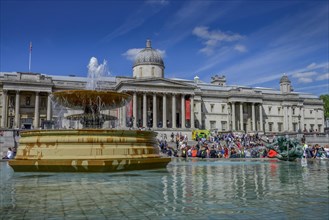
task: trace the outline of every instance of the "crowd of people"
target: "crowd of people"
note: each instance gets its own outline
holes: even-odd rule
[[[240,134],[228,133],[222,134],[218,133],[214,133],[206,137],[199,137],[198,134],[193,142],[189,142],[187,134],[178,133],[174,134],[173,131],[168,139],[167,134],[161,134],[158,140],[162,154],[166,154],[167,156],[182,157],[218,158],[271,158],[276,156],[276,152],[267,148],[266,149],[266,144],[271,143],[268,137],[264,135],[261,136],[257,134]],[[318,144],[312,146],[305,143],[305,138],[300,139],[304,150],[303,158],[329,158],[329,145],[322,147]],[[16,147],[9,147],[7,153],[1,159],[13,159],[16,154]],[[274,136],[272,142],[277,138]]]
[[[186,134],[176,133],[177,134],[172,133],[170,137],[170,142],[174,142],[176,144],[168,144],[167,138],[161,136],[159,140],[159,146],[163,154],[176,157],[188,157],[211,158],[271,158],[275,157],[277,153],[273,150],[266,148],[266,144],[275,141],[276,137],[274,136],[271,141],[267,136],[263,135],[261,136],[257,134],[241,134],[227,133],[225,134],[215,133],[207,137],[201,137],[196,136],[196,138],[193,142],[189,142]],[[329,158],[329,148],[324,148],[317,144],[313,146],[310,146],[305,143],[301,143],[304,149],[304,153],[303,157],[308,158]],[[195,144],[188,144],[193,143]]]

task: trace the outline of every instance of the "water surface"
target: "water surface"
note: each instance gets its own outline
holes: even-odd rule
[[[0,219],[266,219],[328,219],[329,213],[329,160],[308,160],[307,164],[301,161],[291,162],[272,160],[206,160],[194,159],[184,160],[175,158],[166,169],[115,173],[14,173],[10,166],[5,162],[0,162]]]

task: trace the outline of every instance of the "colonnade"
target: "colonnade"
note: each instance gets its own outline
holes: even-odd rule
[[[190,128],[194,129],[194,96],[185,94],[173,93],[167,94],[169,93],[143,92],[132,92],[132,101],[128,105],[129,107],[125,106],[121,108],[121,119],[122,127],[150,127],[154,129],[159,128],[172,128],[174,129],[178,127],[185,129],[187,124]],[[189,106],[184,105],[187,102],[189,102]],[[180,102],[180,106],[176,105]],[[128,112],[132,110],[132,112]],[[129,122],[126,120],[130,120]]]
[[[231,127],[232,125],[231,130],[235,131],[238,130],[244,130],[244,124],[248,122],[246,118],[244,118],[244,106],[245,102],[231,102]],[[257,131],[262,131],[264,130],[263,125],[263,108],[261,103],[247,103],[248,105],[250,104],[251,106],[251,122],[250,120],[251,126],[251,130],[254,131],[259,130]],[[258,113],[258,117],[256,120],[256,104],[259,108]],[[236,114],[236,105],[237,104],[239,109],[238,110],[239,114]],[[258,121],[259,126],[255,127]]]
[[[3,90],[2,97],[2,109],[1,116],[2,114],[1,123],[1,127],[4,128],[10,127],[8,125],[8,112],[9,108],[7,107],[11,107],[13,106],[9,106],[9,97],[8,90]],[[15,112],[15,116],[14,121],[13,128],[21,128],[21,115],[20,110],[22,106],[21,105],[21,99],[20,101],[22,91],[18,90],[15,91],[15,104],[14,108]],[[36,128],[40,127],[40,92],[35,90],[34,116],[33,120],[33,124],[34,128]],[[52,104],[50,96],[51,94],[52,93],[48,93],[47,98],[47,109],[46,118],[47,120],[51,120],[52,116]]]

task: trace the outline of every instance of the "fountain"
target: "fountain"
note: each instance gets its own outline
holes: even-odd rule
[[[299,143],[299,142],[293,139],[290,139],[283,136],[279,136],[272,144],[266,144],[265,147],[269,149],[274,150],[277,154],[278,155],[274,156],[280,160],[287,161],[293,161],[297,159],[297,158],[301,158],[303,154],[303,148]]]
[[[83,110],[82,114],[67,115],[67,119],[73,120],[77,120],[82,124],[83,129],[34,130],[30,130],[21,132],[20,144],[15,159],[9,161],[9,165],[16,171],[21,172],[37,171],[54,172],[109,172],[129,170],[164,168],[172,159],[160,157],[156,137],[156,133],[151,131],[107,129],[102,129],[103,123],[107,120],[113,119],[113,116],[103,114],[102,111],[121,107],[131,100],[131,95],[112,91],[96,90],[98,81],[101,77],[100,73],[104,73],[106,63],[102,65],[98,65],[96,58],[92,58],[89,67],[89,75],[91,79],[86,87],[90,90],[70,90],[55,92],[53,94],[53,99],[59,104],[67,108],[77,110]]]

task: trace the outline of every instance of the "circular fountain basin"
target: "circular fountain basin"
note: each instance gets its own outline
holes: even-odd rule
[[[128,130],[83,129],[73,130],[33,130],[21,132],[20,144],[15,159],[9,161],[10,166],[16,171],[28,172],[29,171],[62,172],[110,172],[128,170],[147,169],[164,168],[171,160],[171,158],[160,158],[158,144],[156,138],[157,133],[150,131]]]
[[[124,93],[120,93],[112,91],[92,90],[63,90],[65,91],[60,91],[52,93],[54,101],[62,106],[67,107],[73,109],[83,109],[87,106],[96,106],[102,109],[112,109],[121,107],[127,104],[131,99],[131,95]]]

